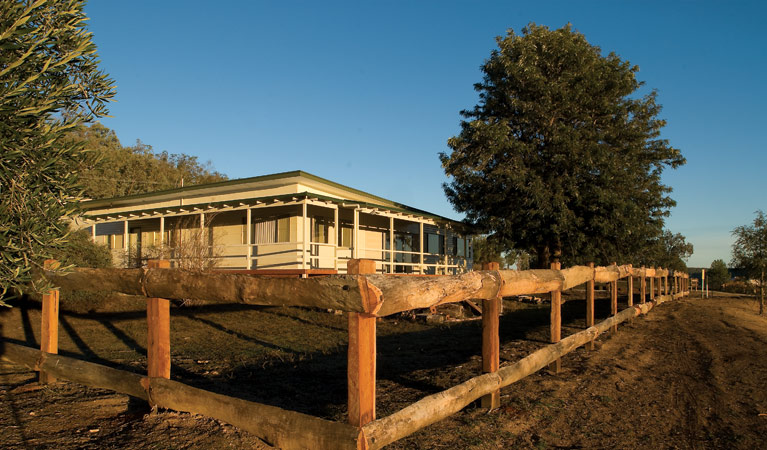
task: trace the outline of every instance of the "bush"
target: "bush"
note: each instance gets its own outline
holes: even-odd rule
[[[110,250],[104,245],[97,244],[92,241],[91,236],[86,230],[78,230],[70,234],[61,248],[54,251],[53,257],[57,260],[61,262],[63,266],[69,266],[97,268],[103,268],[112,267],[112,260]]]
[[[104,245],[94,243],[89,232],[85,230],[79,230],[73,232],[69,235],[65,244],[54,252],[54,258],[61,262],[62,266],[68,266],[98,268],[105,268],[112,267],[112,260],[110,250]],[[61,289],[61,309],[79,313],[87,313],[103,308],[111,297],[111,292],[90,292],[74,290]]]

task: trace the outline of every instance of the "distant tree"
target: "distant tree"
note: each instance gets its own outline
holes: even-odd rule
[[[715,259],[711,264],[710,268],[707,273],[708,282],[712,289],[720,290],[725,283],[730,280],[730,276],[729,272],[725,263],[722,259]]]
[[[11,290],[22,292],[33,279],[32,270],[67,241],[69,226],[65,218],[74,212],[75,204],[69,200],[80,195],[76,168],[85,156],[80,143],[65,143],[60,139],[66,132],[107,112],[105,105],[114,95],[113,82],[98,67],[96,48],[87,29],[83,0],[39,0],[33,1],[5,0],[0,3],[0,301]]]
[[[759,315],[764,314],[765,273],[767,270],[767,218],[762,210],[757,210],[755,219],[751,225],[745,225],[737,227],[732,231],[735,241],[732,246],[732,257],[731,266],[745,269],[751,278],[759,280],[760,295],[759,310]]]
[[[483,263],[497,262],[501,268],[510,268],[515,265],[518,270],[524,270],[529,268],[529,255],[525,252],[514,250],[507,250],[490,236],[480,235],[473,238],[473,262],[476,269],[480,269]]]
[[[83,160],[79,169],[84,189],[83,195],[88,198],[109,198],[175,188],[183,185],[187,186],[226,180],[226,176],[214,170],[209,162],[205,164],[200,163],[197,157],[184,154],[155,153],[152,147],[139,141],[134,146],[126,147],[122,146],[114,131],[98,123],[88,126],[79,126],[67,134],[67,139],[76,143],[82,143],[89,157]]]
[[[486,236],[479,235],[481,236],[475,236],[472,241],[473,251],[473,262],[476,268],[481,268],[482,264],[494,262],[501,264],[503,260],[500,248],[496,242]]]
[[[473,109],[463,111],[462,133],[447,141],[452,153],[439,155],[444,169],[452,180],[444,186],[447,197],[457,211],[466,213],[467,221],[495,238],[507,248],[517,248],[534,253],[538,267],[547,267],[550,260],[562,256],[567,264],[582,263],[591,260],[601,263],[633,259],[647,242],[660,236],[668,209],[676,204],[667,194],[672,190],[660,182],[664,167],[676,168],[686,162],[681,153],[659,137],[665,121],[658,118],[661,108],[656,102],[656,92],[639,97],[637,90],[644,84],[636,79],[637,68],[612,53],[606,56],[569,25],[553,31],[546,27],[530,24],[517,36],[511,29],[506,36],[497,38],[498,46],[481,68],[485,78],[474,86],[479,93],[479,102]]]
[[[693,244],[686,242],[684,235],[677,233],[675,234],[668,230],[664,230],[657,238],[649,240],[644,240],[644,246],[638,256],[638,263],[649,266],[661,267],[682,272],[687,272],[686,260],[693,254]]]

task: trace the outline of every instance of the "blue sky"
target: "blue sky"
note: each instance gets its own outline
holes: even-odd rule
[[[688,159],[688,164],[663,176],[678,204],[667,221],[668,229],[684,234],[696,249],[689,266],[707,266],[717,257],[729,262],[732,228],[752,221],[756,209],[766,209],[767,159],[763,137],[767,121],[764,105],[767,98],[767,41],[761,29],[767,14],[766,2],[582,1],[572,2],[389,1],[385,2],[125,1],[92,0],[86,9],[104,68],[117,83],[117,100],[102,123],[115,130],[123,145],[132,145],[138,139],[160,151],[196,155],[233,179],[299,169],[406,204],[458,219],[440,188],[445,179],[437,154],[447,150],[446,140],[459,132],[459,111],[477,104],[473,84],[481,79],[480,66],[495,46],[495,37],[533,22],[557,29],[569,22],[605,52],[613,51],[640,68],[639,77],[649,89],[657,89],[667,125],[662,135]]]

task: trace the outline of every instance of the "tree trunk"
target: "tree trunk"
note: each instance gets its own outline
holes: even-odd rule
[[[537,253],[536,268],[539,269],[549,269],[551,256],[549,246],[542,246],[537,249]]]

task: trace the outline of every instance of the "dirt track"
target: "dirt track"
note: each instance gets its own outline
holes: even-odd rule
[[[666,303],[631,324],[620,327],[618,334],[600,337],[597,351],[578,350],[563,359],[563,371],[557,375],[538,373],[502,391],[502,409],[488,413],[474,407],[392,445],[391,448],[468,448],[485,449],[508,448],[733,448],[752,449],[767,448],[767,415],[767,378],[767,318],[756,316],[752,300],[717,298],[708,300],[694,299]],[[87,389],[67,383],[39,389],[33,382],[35,375],[4,363],[0,365],[0,448],[263,448],[257,439],[211,419],[169,412],[148,414],[142,405],[106,391]],[[523,339],[502,339],[502,356],[511,361],[539,345],[546,334],[546,326],[527,331]],[[426,373],[461,380],[476,370],[474,357],[468,363]],[[383,415],[388,405],[402,400],[401,392],[389,389],[385,379],[379,389]],[[565,324],[565,336],[579,329],[582,318]]]

